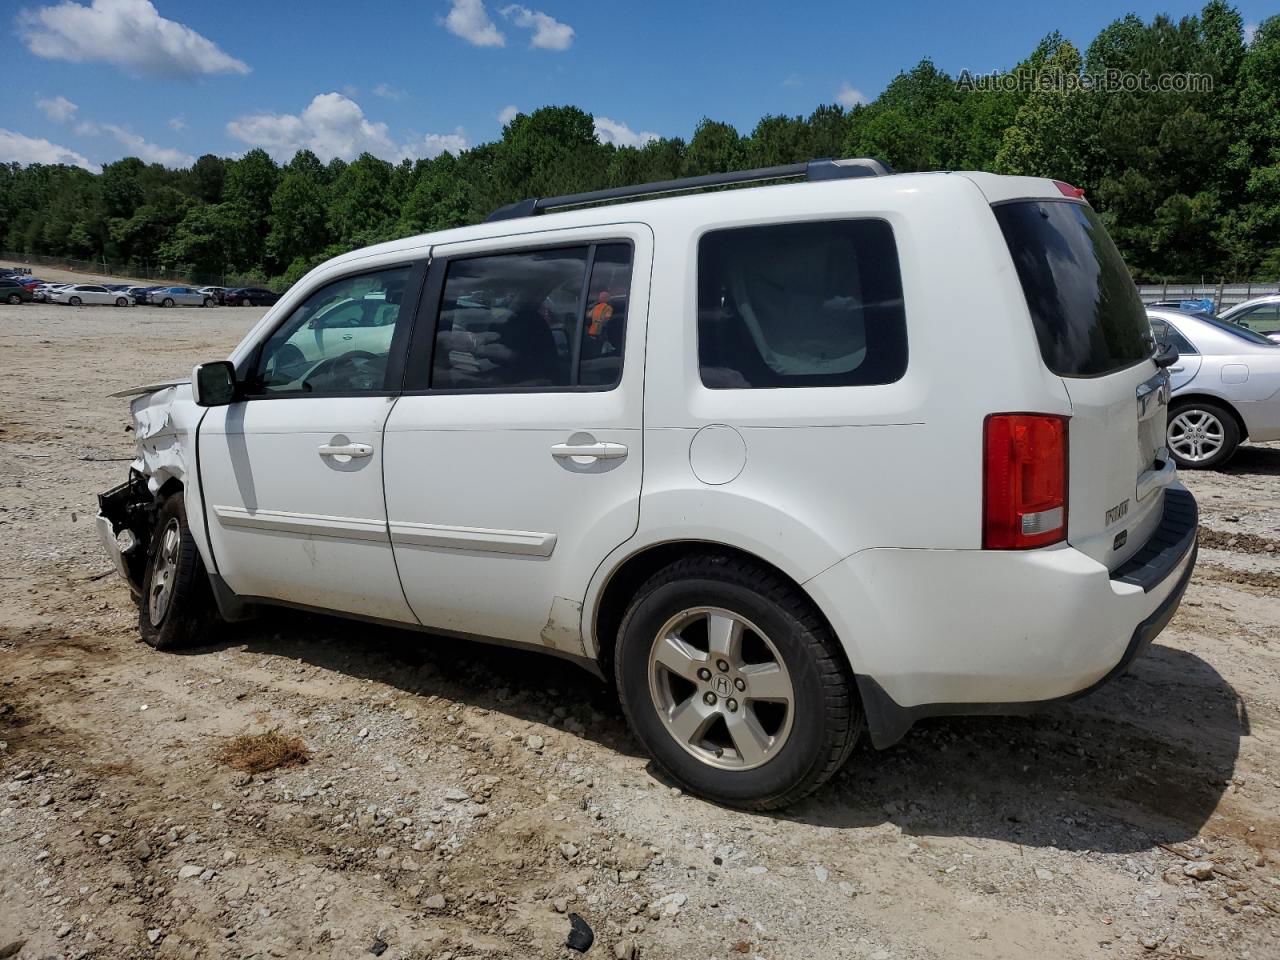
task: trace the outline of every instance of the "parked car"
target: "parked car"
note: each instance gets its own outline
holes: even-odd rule
[[[42,282],[35,287],[32,291],[33,299],[40,302],[52,302],[51,298],[51,294],[55,291],[67,285],[68,284]]]
[[[1251,299],[1226,310],[1221,315],[1223,320],[1242,325],[1275,341],[1280,341],[1280,293]]]
[[[49,302],[66,304],[74,306],[89,305],[112,305],[123,307],[132,305],[134,300],[126,293],[108,290],[103,284],[73,284],[51,291],[48,295]]]
[[[264,288],[248,287],[246,288],[232,288],[227,290],[224,295],[224,302],[230,305],[249,306],[271,306],[278,302],[280,295]]]
[[[34,298],[32,289],[18,280],[4,276],[0,281],[0,302],[11,304],[16,304],[24,302],[31,302]]]
[[[228,288],[217,286],[205,286],[199,288],[200,292],[213,298],[217,305],[221,305],[225,304],[225,295]]]
[[[149,292],[149,302],[168,307],[172,307],[176,305],[211,307],[216,305],[216,301],[211,295],[203,293],[194,288],[183,286],[160,287]]]
[[[584,202],[633,200],[664,185],[521,202],[478,224],[384,244],[331,259],[294,286],[226,359],[195,366],[191,379],[130,390],[138,469],[100,498],[102,543],[137,595],[141,637],[161,650],[276,604],[424,630],[437,646],[476,636],[554,654],[613,677],[630,726],[660,767],[685,788],[725,804],[766,809],[794,802],[840,769],[863,729],[884,748],[924,716],[1021,712],[1090,690],[1123,672],[1174,615],[1194,566],[1198,509],[1163,453],[1169,385],[1139,295],[1100,219],[1074,188],[1051,180],[972,173],[890,175],[877,161],[823,161],[783,169],[804,182],[538,213]],[[698,178],[699,187],[777,178],[778,168]]]
[[[1179,351],[1179,360],[1170,368],[1172,393],[1167,428],[1168,449],[1179,467],[1208,469],[1223,466],[1246,438],[1259,442],[1280,440],[1280,344],[1239,324],[1208,314],[1189,314],[1181,311],[1148,311],[1156,341],[1171,344]]]

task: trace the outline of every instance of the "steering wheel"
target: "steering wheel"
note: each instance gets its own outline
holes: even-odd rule
[[[345,380],[349,381],[361,373],[358,364],[368,363],[381,364],[385,362],[385,357],[363,350],[353,350],[339,356],[323,361],[312,370],[304,383],[304,388],[310,388],[314,380],[325,378],[332,380]],[[363,387],[353,388],[360,389],[373,389],[373,385]]]

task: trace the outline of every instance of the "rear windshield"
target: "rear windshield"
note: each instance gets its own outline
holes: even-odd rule
[[[1016,267],[1036,331],[1043,360],[1049,369],[1063,377],[1092,377],[1128,367],[1152,356],[1151,333],[1145,309],[1120,255],[1094,210],[1087,205],[1065,201],[1031,200],[998,205],[993,208]]]
[[[1216,315],[1205,313],[1194,313],[1193,316],[1231,335],[1251,343],[1268,346],[1278,346],[1275,342],[1263,335],[1246,327],[1239,323],[1226,320]]]

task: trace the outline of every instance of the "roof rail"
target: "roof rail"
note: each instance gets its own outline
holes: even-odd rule
[[[701,189],[718,186],[795,178],[802,178],[808,182],[861,177],[892,175],[893,170],[879,160],[867,158],[841,159],[822,158],[799,163],[704,175],[553,197],[531,198],[498,208],[486,218],[487,222],[533,216],[552,209]]]

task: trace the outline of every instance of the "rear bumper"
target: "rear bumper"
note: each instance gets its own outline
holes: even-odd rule
[[[916,720],[932,716],[1024,714],[1050,703],[1085,695],[1121,673],[1145,650],[1175,614],[1195,565],[1198,516],[1192,495],[1178,484],[1168,489],[1160,526],[1134,558],[1113,572],[1068,545],[1026,552],[931,550],[867,550],[848,559],[805,584],[845,644],[854,667],[873,742],[880,748],[896,742]]]

